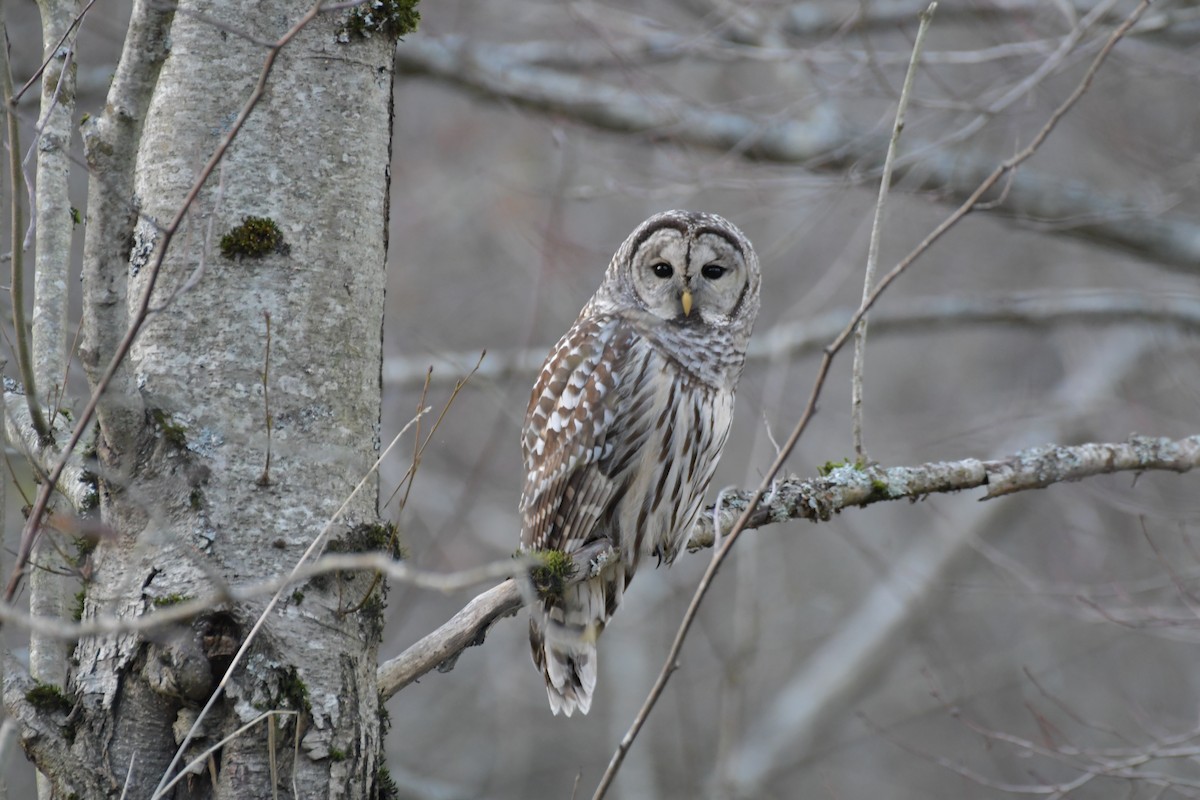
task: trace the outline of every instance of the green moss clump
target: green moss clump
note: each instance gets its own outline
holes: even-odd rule
[[[74,595],[74,601],[72,611],[72,618],[77,622],[82,620],[85,608],[86,594],[86,589],[82,589]]]
[[[202,510],[204,501],[204,495],[202,490],[198,487],[193,487],[189,493],[188,503],[189,507],[192,511],[198,511]]]
[[[380,33],[393,40],[416,31],[420,20],[420,14],[417,10],[418,0],[367,0],[349,11],[341,31],[344,37],[352,39],[365,39],[376,33]]]
[[[308,688],[300,676],[297,668],[293,665],[280,673],[279,682],[280,697],[285,700],[295,709],[301,709],[307,714],[311,715],[312,710]]]
[[[260,258],[272,252],[285,252],[285,247],[281,230],[273,220],[263,217],[245,216],[241,224],[222,236],[219,244],[222,255],[229,260],[244,257],[253,258]]]
[[[346,758],[346,754],[343,750],[336,748],[330,748],[329,755],[332,762],[343,762]]]
[[[291,600],[294,605],[299,605],[304,601],[305,595],[303,591],[298,589],[293,592],[291,596]]]
[[[351,553],[384,552],[394,559],[403,560],[408,556],[401,543],[397,526],[391,521],[384,522],[361,523],[349,529],[345,535],[329,543],[326,548],[326,552],[337,553]]]
[[[392,723],[390,713],[386,707],[386,701],[381,694],[379,700],[380,740],[385,739],[391,730]]]
[[[172,606],[194,599],[190,596],[177,593],[173,593],[163,596],[154,598],[152,602],[154,606],[159,608]]]
[[[818,474],[822,477],[827,477],[830,473],[839,468],[846,466],[852,466],[857,470],[861,471],[865,469],[867,463],[859,459],[852,462],[849,458],[845,458],[839,461],[828,461],[818,467]]]
[[[36,685],[25,694],[25,699],[39,711],[69,713],[72,709],[74,704],[59,687],[36,680]]]
[[[172,415],[160,408],[150,410],[151,416],[156,426],[162,434],[164,440],[179,449],[187,449],[187,426],[175,421]]]
[[[540,597],[553,597],[561,595],[568,581],[575,575],[577,568],[569,554],[556,550],[548,550],[532,553],[539,559],[540,563],[530,569],[530,577]]]
[[[95,550],[98,544],[98,539],[91,536],[79,536],[74,539],[73,545],[75,552],[75,566],[82,566],[87,559]]]

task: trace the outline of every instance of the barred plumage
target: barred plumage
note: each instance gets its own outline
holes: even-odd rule
[[[521,504],[523,549],[572,552],[595,540],[607,538],[620,555],[595,578],[577,583],[531,612],[530,635],[534,661],[543,672],[553,713],[588,712],[596,680],[596,640],[616,609],[643,556],[653,555],[670,565],[694,523],[729,431],[736,386],[759,303],[759,263],[751,246],[739,229],[719,216],[671,210],[649,218],[630,235],[613,258],[601,287],[548,357],[533,391],[524,424],[525,481]]]

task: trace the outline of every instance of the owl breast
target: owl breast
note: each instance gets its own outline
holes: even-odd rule
[[[656,386],[643,412],[647,431],[642,445],[632,452],[620,454],[630,461],[621,465],[615,458],[612,466],[624,474],[624,489],[612,510],[610,537],[617,542],[628,565],[627,581],[643,556],[654,555],[669,564],[673,561],[696,519],[730,429],[735,394],[730,386],[709,384],[671,358],[662,356],[663,350],[643,340],[634,347],[645,351],[633,359],[644,363]]]

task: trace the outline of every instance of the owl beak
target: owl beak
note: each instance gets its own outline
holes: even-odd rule
[[[686,289],[682,292],[681,299],[681,304],[685,316],[689,316],[692,309],[693,301],[692,292]]]

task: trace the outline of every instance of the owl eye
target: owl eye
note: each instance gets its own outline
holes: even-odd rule
[[[706,279],[715,280],[720,278],[729,271],[728,268],[715,264],[708,264],[702,268],[701,273]]]
[[[661,279],[667,279],[671,277],[674,271],[672,266],[664,262],[659,262],[651,266],[651,268],[655,276]]]

